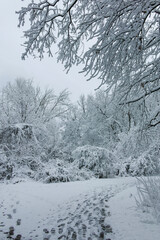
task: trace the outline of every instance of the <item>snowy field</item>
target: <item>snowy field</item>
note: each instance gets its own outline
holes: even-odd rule
[[[13,184],[0,184],[0,240],[13,239],[20,240],[53,240],[66,239],[70,240],[74,239],[81,240],[110,240],[160,240],[160,227],[149,214],[141,212],[136,206],[135,198],[137,194],[135,185],[136,181],[135,178],[118,178],[116,179],[91,180],[87,181],[64,183],[45,184],[34,182],[24,182]]]

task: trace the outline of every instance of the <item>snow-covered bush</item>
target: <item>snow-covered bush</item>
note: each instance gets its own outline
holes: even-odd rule
[[[137,204],[142,210],[143,211],[149,212],[155,217],[158,222],[160,222],[160,177],[149,177],[147,178],[138,178],[138,183],[137,187],[138,195],[138,199],[136,199]]]
[[[47,130],[36,127],[32,125],[24,124],[17,124],[7,127],[0,132],[0,150],[2,151],[0,163],[0,176],[1,180],[15,178],[30,178],[48,183],[51,182],[62,182],[79,180],[90,179],[93,175],[91,171],[83,169],[81,171],[78,167],[71,163],[71,159],[70,154],[63,153],[60,149],[53,144],[49,136],[46,134]]]
[[[160,148],[159,144],[155,144],[155,145],[149,147],[149,149],[143,153],[138,157],[137,158],[133,157],[129,157],[124,159],[123,160],[118,162],[117,167],[119,176],[129,176],[127,175],[136,176],[144,176],[155,175],[160,173]]]
[[[115,167],[116,171],[116,175],[121,176],[121,177],[124,176],[129,176],[130,174],[131,159],[131,157],[127,158],[122,160],[123,161],[118,161],[114,167]]]
[[[84,170],[80,170],[75,166],[72,165],[74,164],[67,164],[69,163],[62,161],[64,160],[58,160],[53,159],[55,160],[51,160],[40,169],[39,170],[35,176],[35,180],[42,181],[46,183],[57,182],[66,182],[80,180],[85,180],[89,179],[94,176],[93,175],[90,171]]]
[[[141,152],[143,152],[145,147],[142,142],[141,136],[138,128],[134,127],[135,128],[131,128],[130,131],[126,132],[122,132],[118,135],[119,139],[119,141],[116,147],[115,151],[116,153],[119,157],[121,159],[132,157],[133,157],[137,158]]]
[[[0,132],[0,151],[4,154],[1,154],[0,159],[1,171],[2,171],[1,175],[1,179],[2,179],[25,176],[34,177],[34,172],[38,170],[40,168],[41,164],[40,158],[41,154],[42,147],[41,147],[39,142],[38,141],[38,136],[35,132],[35,128],[31,125],[27,124],[15,124],[2,129]]]
[[[113,176],[115,173],[114,164],[116,163],[117,159],[115,155],[110,151],[107,150],[107,149],[94,146],[85,145],[87,146],[79,147],[71,153],[74,160],[74,164],[78,166],[79,169],[88,169],[93,172],[95,176],[101,178],[105,178],[111,176]]]
[[[3,152],[0,152],[0,180],[7,179],[8,179],[12,178],[14,165],[13,163],[9,161]]]
[[[154,175],[160,172],[160,159],[157,161],[154,160],[156,159],[151,159],[153,158],[149,155],[147,154],[143,154],[137,159],[136,159],[131,163],[130,168],[130,172],[132,176],[145,176]]]
[[[45,163],[42,168],[36,173],[35,178],[37,180],[43,181],[47,183],[54,182],[64,182],[69,181],[68,176],[68,172],[65,167],[64,167],[62,162],[58,160],[51,160],[53,161],[49,161],[46,165]]]
[[[40,171],[43,165],[39,158],[37,157],[34,158],[30,156],[21,156],[11,155],[7,157],[4,154],[1,158],[0,156],[0,180],[4,180],[9,179],[7,180],[14,178],[24,178],[28,177],[34,179],[35,177],[36,172]]]
[[[36,137],[33,130],[33,126],[29,124],[14,124],[5,128],[0,131],[0,144],[7,145],[8,148],[13,149],[11,148],[17,144],[21,144],[19,145],[25,144],[32,141],[32,140],[36,142]]]

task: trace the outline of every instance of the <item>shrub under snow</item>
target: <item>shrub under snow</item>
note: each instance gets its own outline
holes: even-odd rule
[[[13,163],[9,161],[3,152],[0,152],[0,180],[7,179],[8,179],[12,178],[14,165]]]
[[[38,180],[42,181],[46,183],[57,182],[65,182],[81,180],[85,180],[89,179],[94,176],[93,175],[90,171],[84,170],[80,170],[75,166],[72,165],[74,164],[70,164],[61,160],[56,159],[58,160],[52,159],[54,160],[51,160],[40,169],[35,176],[35,179]]]
[[[156,219],[159,223],[160,221],[160,177],[149,177],[147,178],[139,178],[138,181],[137,189],[138,191],[138,195],[137,204],[142,210],[143,211],[152,213],[152,214]]]
[[[88,169],[93,172],[96,177],[103,178],[109,177],[114,175],[115,173],[114,164],[116,163],[117,159],[115,155],[110,151],[104,148],[100,148],[100,147],[85,145],[87,146],[79,147],[71,153],[74,160],[74,164],[78,166],[79,169]]]
[[[124,160],[118,162],[117,167],[118,171],[120,176],[143,176],[156,175],[160,173],[160,148],[159,144],[154,144],[156,145],[152,146],[146,151],[138,157],[137,158],[133,157],[129,157],[124,159]]]

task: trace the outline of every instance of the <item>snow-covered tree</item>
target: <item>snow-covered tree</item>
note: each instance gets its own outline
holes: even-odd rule
[[[78,101],[72,108],[66,117],[64,121],[64,125],[62,133],[63,139],[66,145],[71,144],[72,150],[76,147],[86,145],[106,147],[109,148],[114,142],[118,141],[118,136],[119,132],[124,131],[128,128],[123,126],[125,125],[125,122],[128,127],[128,123],[126,117],[122,121],[122,113],[121,113],[123,109],[117,113],[116,114],[117,110],[114,102],[112,102],[112,97],[107,94],[104,90],[99,90],[93,95],[89,95],[86,97],[81,95]]]
[[[68,91],[64,90],[57,95],[56,96],[52,89],[45,90],[44,92],[38,87],[34,87],[32,80],[18,79],[13,83],[9,83],[2,89],[0,97],[0,108],[1,112],[0,123],[3,127],[12,124],[20,123],[35,124],[43,124],[48,122],[57,117],[61,117],[69,109],[69,96]]]
[[[69,94],[65,89],[57,95],[50,89],[43,91],[38,87],[34,87],[32,80],[18,79],[15,82],[7,84],[0,93],[0,113],[1,111],[0,120],[0,150],[6,158],[6,161],[0,161],[0,165],[2,166],[4,176],[12,177],[24,171],[24,175],[27,175],[33,177],[36,171],[40,170],[45,162],[55,158],[55,154],[54,153],[59,141],[59,122],[56,118],[60,119],[70,109]]]
[[[121,98],[119,104],[133,103],[145,99],[150,95],[160,90],[159,79],[160,75],[159,71],[160,67],[160,57],[159,53],[160,47],[159,40],[160,42],[160,0],[152,1],[154,0],[103,0],[99,1],[95,0],[40,0],[31,2],[28,6],[24,7],[18,12],[19,16],[19,26],[24,25],[27,13],[32,26],[23,34],[26,38],[25,47],[25,51],[22,57],[23,59],[29,54],[38,54],[40,58],[43,58],[45,49],[51,57],[52,53],[52,44],[57,41],[59,49],[58,54],[58,59],[64,64],[66,69],[69,70],[73,64],[84,64],[83,72],[89,75],[89,78],[98,77],[102,80],[102,85],[105,84],[108,91],[115,90],[121,92]],[[159,111],[159,109],[155,116],[156,117]]]

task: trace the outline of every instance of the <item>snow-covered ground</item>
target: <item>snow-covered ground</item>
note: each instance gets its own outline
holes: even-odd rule
[[[137,190],[136,186],[133,186],[122,191],[118,194],[112,198],[110,199],[109,203],[111,214],[110,220],[109,222],[111,225],[115,234],[115,240],[121,240],[119,239],[128,240],[160,240],[160,224],[156,223],[156,221],[152,216],[151,214],[142,212],[142,210],[138,208],[137,207],[135,198],[137,198],[138,200]]]
[[[56,240],[61,239],[94,240],[100,239],[109,240],[148,240],[152,239],[156,240],[160,240],[160,225],[156,224],[153,219],[151,222],[151,216],[136,209],[135,197],[136,195],[135,178],[118,178],[114,179],[92,180],[79,182],[61,183],[45,184],[34,182],[23,182],[15,184],[0,184],[0,240],[5,240],[10,235],[10,239],[23,240],[41,240],[45,239]]]

